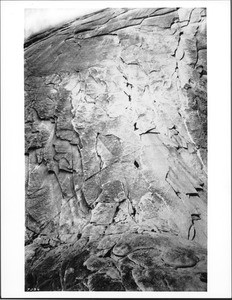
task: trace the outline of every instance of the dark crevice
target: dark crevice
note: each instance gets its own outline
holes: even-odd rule
[[[124,92],[128,97],[129,102],[131,102],[131,95],[127,94],[124,90]]]
[[[123,64],[130,65],[134,65],[139,66],[139,63],[137,62],[126,62],[121,56],[120,59],[123,63]],[[124,74],[123,76],[127,81],[128,79]]]
[[[132,90],[133,86],[131,83],[128,82],[127,81],[126,86],[131,88]]]
[[[200,74],[200,78],[205,75],[207,75],[207,71],[203,70],[202,71]]]
[[[181,37],[183,34],[182,30],[179,34],[178,40],[177,44],[178,42],[176,49],[175,49],[173,54],[171,54],[172,57],[176,57],[176,53],[180,45],[181,39]],[[177,71],[178,67],[178,63],[176,63],[175,73]],[[182,60],[184,57],[185,53],[183,51],[183,56],[178,60]]]
[[[79,232],[77,235],[77,240],[79,240],[82,236],[81,232],[80,234]]]
[[[139,164],[135,159],[134,164],[136,168],[139,168]]]
[[[136,215],[136,209],[132,204],[132,211],[131,215],[134,219]]]
[[[180,192],[173,189],[178,198],[182,199],[181,198],[180,195],[181,193]]]
[[[138,130],[140,128],[137,128],[137,123],[138,122],[134,123],[134,131]]]
[[[192,9],[189,15],[189,16],[188,20],[184,20],[181,22],[186,21],[187,21],[187,24],[182,26],[181,27],[181,28],[186,27],[189,25],[193,11],[195,10],[193,9]]]
[[[191,214],[191,224],[188,230],[188,240],[194,240],[196,236],[196,230],[194,226],[194,222],[200,220],[201,220],[200,215],[200,214],[193,213],[195,214]],[[194,231],[193,232],[193,233],[190,232]]]
[[[127,82],[128,80],[128,79],[124,74],[123,77]],[[121,57],[120,58],[123,62],[124,63],[125,63]]]
[[[192,221],[200,220],[201,218],[200,219],[200,214],[199,214],[193,213],[195,214],[191,214]]]
[[[192,223],[189,228],[188,233],[188,239],[189,241],[191,237],[191,240],[195,240],[194,239],[196,235],[196,230],[194,226],[194,223]],[[193,231],[192,238],[191,236],[191,228]]]
[[[98,131],[96,138],[95,149],[97,156],[99,159],[99,164],[100,170],[101,172],[104,164],[104,163],[101,156],[98,151],[97,146],[98,148],[98,141],[100,133]]]
[[[195,187],[196,191],[199,192],[205,190],[201,187]]]
[[[132,213],[131,211],[130,215],[136,224],[135,217],[136,213],[136,209],[133,204],[132,200],[130,198],[130,194],[129,189],[127,193],[127,198],[129,202],[128,203],[128,214],[129,212],[129,203],[131,205]]]
[[[119,222],[115,222],[115,219],[120,209],[120,205],[119,204],[116,208],[114,215],[112,225],[113,223],[117,223]]]
[[[87,32],[95,30],[90,28],[84,28],[86,29],[76,30],[75,29],[74,34],[77,35],[80,33]]]
[[[102,34],[97,34],[89,37],[83,38],[86,39],[84,40],[98,37],[105,36],[119,36],[116,34],[108,33],[104,33]]]
[[[196,192],[190,192],[185,194],[189,196],[189,197],[194,196],[198,196],[199,198],[199,194]]]
[[[106,257],[110,258],[111,256],[112,251],[115,245],[115,243],[103,256],[104,258],[108,258]]]
[[[160,134],[160,132],[156,131],[152,131],[157,127],[154,127],[150,129],[145,132],[140,134],[141,137],[141,135],[150,134]]]
[[[206,272],[202,272],[201,274],[200,272],[200,281],[205,282],[203,283],[207,283],[207,273]]]

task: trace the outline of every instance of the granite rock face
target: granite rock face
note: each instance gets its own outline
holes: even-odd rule
[[[33,36],[25,42],[25,156],[26,166],[25,187],[26,193],[25,290],[56,291],[205,291],[207,287],[207,105],[206,10],[202,8],[147,8],[143,9],[106,9],[80,18],[62,26]]]

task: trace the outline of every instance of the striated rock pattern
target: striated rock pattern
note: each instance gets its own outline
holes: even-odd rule
[[[61,27],[46,31],[30,38],[25,43],[25,125],[26,189],[25,290],[54,291],[205,291],[207,286],[207,96],[206,27],[206,10],[202,8],[164,8],[126,9],[106,9],[77,19]]]

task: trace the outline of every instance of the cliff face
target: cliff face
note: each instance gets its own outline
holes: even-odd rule
[[[25,43],[25,146],[26,168],[26,266],[25,290],[44,290],[117,291],[193,291],[206,290],[207,283],[207,177],[206,173],[207,143],[207,86],[206,37],[206,11],[202,8],[189,9],[177,8],[152,8],[148,9],[108,9],[80,18],[61,27],[34,36]]]

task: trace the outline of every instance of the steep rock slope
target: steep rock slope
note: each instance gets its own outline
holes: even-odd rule
[[[202,8],[151,8],[147,9],[107,9],[82,17],[59,28],[52,29],[32,37],[25,42],[25,103],[26,213],[26,266],[25,290],[133,291],[193,291],[206,290],[207,284],[207,160],[207,73],[206,50],[206,11]]]

